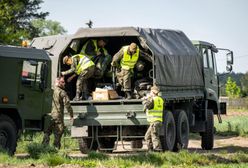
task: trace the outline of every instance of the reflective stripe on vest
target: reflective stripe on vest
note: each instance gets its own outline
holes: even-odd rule
[[[124,46],[123,49],[124,53],[123,57],[121,61],[121,66],[122,68],[127,70],[132,69],[133,69],[139,57],[139,48],[137,47],[136,53],[132,55],[132,56],[128,54],[128,47],[130,46]]]
[[[95,55],[90,55],[85,52],[87,51],[85,51],[87,46],[90,41],[92,41],[95,49],[94,48],[95,53],[100,52],[101,47],[100,49],[99,47],[98,49],[97,40],[88,40],[84,45],[82,48],[81,52],[79,53],[85,55],[87,55],[91,60],[95,59],[93,58],[97,56]],[[104,55],[108,55],[108,53],[106,49],[104,48],[102,48],[104,52]]]
[[[77,58],[79,58],[79,61],[77,65],[75,73],[78,75],[80,75],[81,72],[89,67],[93,66],[94,64],[94,62],[90,60],[87,56],[80,54],[76,54],[78,55],[72,56],[72,59]]]
[[[153,97],[154,105],[153,109],[147,110],[147,121],[151,123],[157,121],[158,121],[162,122],[163,120],[163,111],[164,101],[161,97],[157,96],[155,97]]]

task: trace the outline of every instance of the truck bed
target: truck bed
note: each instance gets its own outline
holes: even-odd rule
[[[138,99],[133,99],[129,100],[123,99],[120,99],[116,100],[112,100],[98,101],[94,100],[80,101],[71,101],[71,103],[74,113],[75,118],[74,123],[73,125],[82,126],[103,126],[126,125],[147,125],[146,115],[143,110],[142,100]],[[67,113],[65,113],[65,122],[67,123],[69,119],[69,117]]]

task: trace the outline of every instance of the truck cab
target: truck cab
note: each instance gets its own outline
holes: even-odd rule
[[[0,105],[0,147],[7,150],[10,154],[14,153],[16,148],[18,135],[24,130],[35,131],[41,131],[44,129],[46,121],[46,114],[50,112],[52,95],[51,88],[51,61],[48,55],[45,51],[32,48],[27,48],[8,46],[0,46],[0,67],[1,79],[0,96],[1,100]]]
[[[220,90],[219,89],[219,79],[216,60],[216,54],[218,57],[218,52],[220,51],[224,51],[226,55],[226,62],[227,66],[226,67],[227,73],[230,73],[232,71],[233,57],[233,53],[231,50],[222,48],[217,48],[215,45],[205,41],[199,41],[193,40],[192,42],[200,54],[201,58],[202,56],[203,64],[204,78],[204,82],[206,93],[206,99],[208,99],[208,102],[212,109],[214,109],[214,114],[226,114],[225,109],[220,108],[222,107],[221,103],[219,103]]]

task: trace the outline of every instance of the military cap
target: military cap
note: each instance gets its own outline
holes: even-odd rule
[[[66,64],[67,60],[68,62],[69,56],[65,56],[63,59],[63,64]]]
[[[159,88],[155,85],[151,87],[151,91],[155,93],[156,94],[158,94],[160,92]]]
[[[129,47],[129,48],[131,52],[135,52],[137,49],[137,44],[135,43],[131,43]]]

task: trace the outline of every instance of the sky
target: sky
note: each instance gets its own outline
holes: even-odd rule
[[[234,59],[233,72],[248,72],[248,0],[163,0],[82,0],[42,0],[44,1],[41,5],[41,11],[50,13],[47,19],[58,21],[66,29],[68,34],[72,34],[76,32],[79,27],[87,27],[85,23],[89,21],[89,19],[93,21],[93,27],[110,27],[129,26],[149,28],[174,29],[183,31],[191,40],[198,40],[207,41],[216,45],[217,48],[227,48],[233,51],[234,55]],[[219,52],[216,59],[217,61],[218,72],[225,72],[226,60],[225,53]]]

